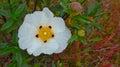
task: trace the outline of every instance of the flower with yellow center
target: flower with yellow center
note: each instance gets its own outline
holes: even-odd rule
[[[59,53],[61,52],[67,47],[68,43],[67,43],[69,38],[71,37],[71,34],[69,30],[65,25],[65,24],[64,20],[60,17],[54,17],[53,13],[47,8],[45,8],[41,11],[36,11],[33,13],[32,14],[28,14],[26,15],[23,23],[20,27],[18,31],[18,35],[19,39],[18,41],[19,45],[20,48],[24,50],[26,49],[27,51],[30,55],[33,54],[35,56],[37,56],[43,53],[45,54],[49,54],[50,55],[54,53]]]

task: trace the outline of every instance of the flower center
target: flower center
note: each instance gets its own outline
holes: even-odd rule
[[[38,34],[36,34],[36,38],[40,38],[44,43],[48,42],[46,41],[54,37],[54,35],[51,29],[53,28],[50,26],[40,26],[38,32]]]

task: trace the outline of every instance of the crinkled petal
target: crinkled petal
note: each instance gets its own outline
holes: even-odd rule
[[[27,38],[23,37],[25,38],[21,38],[18,40],[19,46],[20,48],[24,50],[31,46],[30,43],[32,40],[32,38]]]
[[[54,52],[56,53],[60,53],[61,52],[67,47],[69,38],[71,37],[71,31],[70,33],[69,29],[66,28],[66,30],[60,33],[55,34],[55,39],[58,43],[59,44],[59,48]]]
[[[44,8],[43,11],[46,15],[48,18],[53,18],[54,15],[53,14],[48,8]]]
[[[54,17],[56,18],[51,19],[50,23],[47,23],[53,27],[54,28],[52,28],[55,34],[56,33],[61,32],[65,30],[65,23],[63,19],[59,17]]]
[[[30,23],[23,23],[19,29],[18,32],[18,36],[19,40],[18,41],[20,48],[24,50],[25,49],[28,47],[30,47],[30,44],[29,43],[33,40],[31,39],[35,38],[35,36],[37,29],[29,24]]]
[[[39,47],[37,50],[33,52],[34,57],[35,56],[39,56],[42,52],[38,49],[40,49]]]
[[[27,23],[31,23],[29,24],[33,25],[38,28],[40,25],[44,25],[48,23],[49,17],[48,19],[44,12],[38,11],[36,11],[32,14],[27,14],[25,17],[24,22]]]
[[[35,37],[36,32],[37,34],[37,29],[33,26],[28,23],[23,23],[19,29],[18,32],[18,36],[19,38],[26,37],[26,38],[29,37]]]
[[[38,51],[36,50],[42,46],[42,42],[38,39],[33,39],[30,44],[31,44],[31,47],[28,48],[27,51],[30,55],[34,53],[36,51]]]
[[[53,39],[49,40],[48,42],[43,44],[43,46],[40,46],[42,47],[38,50],[45,54],[49,54],[50,55],[54,53],[58,48],[58,43]]]

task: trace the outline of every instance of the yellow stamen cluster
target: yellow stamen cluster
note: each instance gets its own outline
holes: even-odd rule
[[[37,33],[36,37],[41,39],[44,43],[48,42],[46,41],[54,37],[54,35],[52,31],[52,27],[50,26],[40,26],[38,30],[38,35]]]

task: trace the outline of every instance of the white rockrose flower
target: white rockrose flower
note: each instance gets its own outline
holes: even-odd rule
[[[48,54],[50,55],[54,53],[59,53],[63,51],[67,46],[68,45],[68,41],[71,36],[70,30],[65,26],[65,24],[64,20],[60,17],[54,17],[53,13],[46,7],[47,8],[45,8],[41,11],[35,11],[34,13],[30,14],[28,14],[26,15],[23,23],[20,27],[18,31],[18,35],[19,39],[18,41],[19,45],[20,48],[24,50],[26,49],[30,56],[31,55],[38,56],[42,53],[44,54]]]

